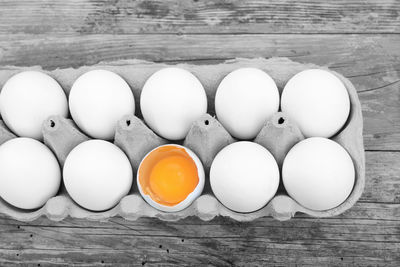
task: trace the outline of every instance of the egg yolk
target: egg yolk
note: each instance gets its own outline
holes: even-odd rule
[[[178,204],[187,198],[189,194],[193,192],[199,182],[198,172],[196,164],[184,148],[170,145],[157,148],[147,155],[139,167],[139,181],[142,191],[143,192],[148,195],[156,202],[162,205],[171,206]]]

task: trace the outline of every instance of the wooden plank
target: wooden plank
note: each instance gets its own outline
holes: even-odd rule
[[[189,61],[196,63],[216,62],[239,57],[287,57],[300,62],[310,62],[321,65],[326,65],[351,78],[359,91],[372,90],[398,82],[400,69],[400,35],[367,35],[363,34],[347,35],[320,34],[300,35],[273,34],[193,35],[176,35],[172,34],[152,35],[106,35],[102,34],[84,35],[17,35],[0,35],[0,65],[40,65],[47,69],[51,69],[59,67],[76,67],[95,64],[101,61],[107,61],[136,58],[152,61],[176,62]]]
[[[1,4],[0,15],[0,33],[16,33],[39,34],[59,33],[68,34],[74,33],[97,34],[168,33],[317,33],[400,33],[400,2],[391,0],[351,0],[326,1],[320,0],[308,1],[304,0],[295,2],[287,0],[283,1],[276,0],[264,1],[251,0],[239,1],[196,0],[190,1],[171,0],[163,1],[157,0],[143,1],[115,0],[111,1],[101,0],[77,0],[73,1],[55,0],[25,0],[21,1],[3,0]]]
[[[61,222],[53,222],[43,217],[31,223],[17,222],[0,214],[0,265],[34,265],[38,266],[69,265],[161,265],[165,266],[214,264],[219,266],[246,265],[337,265],[400,266],[400,122],[400,2],[395,0],[307,1],[249,0],[237,1],[196,0],[190,1],[168,0],[131,1],[127,0],[53,0],[0,0],[0,67],[6,65],[40,65],[47,69],[91,65],[103,61],[138,58],[160,62],[190,62],[196,64],[216,63],[236,57],[262,57],[285,56],[300,62],[309,62],[327,66],[343,74],[353,82],[359,92],[364,118],[364,136],[366,151],[366,187],[360,201],[351,209],[338,217],[319,219],[300,214],[290,221],[279,222],[271,218],[262,218],[251,222],[239,223],[221,216],[207,223],[192,217],[176,222],[167,222],[146,218],[135,221],[126,221],[120,218],[113,218],[107,222],[96,222],[69,218]]]
[[[377,151],[383,150],[400,151],[400,96],[400,82],[395,85],[388,88],[359,93],[359,96],[362,106],[364,122],[364,144],[366,150]]]
[[[358,90],[364,114],[365,130],[365,146],[367,150],[400,150],[400,101],[399,97],[400,75],[400,35],[394,35],[271,35],[247,34],[245,35],[108,35],[75,35],[71,36],[41,35],[0,35],[0,65],[40,65],[46,69],[53,69],[59,67],[78,67],[84,65],[96,64],[100,61],[107,61],[136,58],[156,61],[179,62],[190,62],[196,64],[218,63],[224,60],[239,57],[265,57],[284,56],[300,62],[308,62],[327,66],[341,73],[350,79]]]
[[[250,222],[241,223],[220,216],[209,222],[205,222],[193,217],[175,222],[166,222],[155,219],[145,218],[135,221],[126,221],[121,218],[113,218],[106,222],[99,222],[69,218],[60,222],[54,222],[42,217],[31,223],[16,222],[0,214],[0,240],[0,265],[18,264],[64,265],[73,264],[83,266],[91,264],[167,264],[172,265],[180,263],[196,265],[211,264],[224,266],[243,265],[250,263],[284,265],[290,264],[319,265],[366,265],[397,266],[400,262],[400,203],[398,196],[400,182],[398,178],[400,166],[396,164],[400,158],[400,152],[367,152],[367,185],[362,199],[351,209],[338,217],[317,219],[304,215],[299,215],[290,221],[280,222],[270,218],[263,218]]]
[[[400,204],[400,152],[366,152],[366,182],[364,192],[360,200],[361,202],[382,203],[395,203]]]
[[[209,264],[229,266],[233,264],[244,265],[249,262],[260,264],[270,262],[281,264],[339,264],[380,265],[387,264],[393,266],[400,262],[398,251],[400,246],[399,221],[369,219],[363,220],[341,216],[334,219],[319,219],[301,218],[286,222],[279,222],[267,217],[248,223],[238,223],[221,217],[208,222],[202,222],[194,217],[177,222],[164,222],[153,219],[144,219],[134,222],[127,222],[120,218],[114,218],[108,222],[93,222],[69,219],[61,223],[51,223],[44,219],[39,219],[39,225],[32,224],[14,225],[2,217],[4,225],[0,234],[2,241],[0,264],[17,263],[42,264],[99,264],[103,262],[107,264],[150,263],[165,263],[176,264],[182,262],[194,265]]]
[[[341,263],[340,257],[344,257],[343,264],[358,263],[362,265],[371,260],[371,264],[399,262],[399,254],[395,252],[400,248],[399,221],[365,219],[357,220],[340,216],[334,219],[317,219],[304,218],[282,223],[266,217],[250,223],[237,223],[224,218],[217,218],[210,222],[202,222],[194,218],[186,219],[179,222],[165,222],[149,219],[142,219],[136,222],[127,222],[117,217],[108,222],[91,222],[80,220],[67,220],[61,223],[51,223],[42,218],[37,224],[29,224],[15,225],[2,218],[5,225],[0,235],[2,239],[1,262],[50,263],[100,263],[103,259],[106,263],[153,262],[176,262],[183,261],[194,264],[208,263],[223,264],[230,260],[235,264],[243,264],[247,261],[271,261],[310,264],[319,261],[323,263]]]

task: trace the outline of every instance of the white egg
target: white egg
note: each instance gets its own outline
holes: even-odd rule
[[[166,144],[158,147],[149,152],[144,158],[140,164],[137,175],[137,183],[140,193],[146,202],[155,208],[162,211],[169,212],[176,212],[187,208],[195,200],[200,196],[203,190],[205,181],[205,175],[203,166],[200,160],[196,154],[186,147],[174,144]]]
[[[30,137],[39,140],[43,140],[42,129],[43,121],[52,115],[68,116],[68,105],[65,93],[59,84],[51,77],[44,73],[36,71],[25,71],[12,76],[4,85],[0,94],[0,111],[5,124],[17,135],[23,137]]]
[[[215,107],[217,118],[230,133],[230,134],[239,139],[252,139],[258,134],[264,124],[279,108],[279,91],[273,79],[266,73],[260,69],[252,68],[241,68],[229,73],[221,82],[218,87],[215,98]]]
[[[135,103],[134,96],[129,86],[125,80],[117,74],[106,70],[92,70],[82,75],[74,82],[69,95],[69,104],[71,115],[73,119],[79,127],[82,130],[91,137],[99,139],[110,140],[114,138],[117,121],[125,115],[135,114]]]
[[[145,121],[155,132],[166,139],[175,140],[183,139],[188,132],[192,123],[207,112],[207,99],[205,91],[201,83],[193,74],[186,70],[174,67],[170,67],[159,70],[155,73],[146,81],[141,94],[141,110]]]
[[[101,211],[109,209],[115,206],[129,191],[132,185],[132,169],[129,161],[126,155],[116,146],[109,142],[101,140],[89,140],[80,144],[73,149],[68,156],[65,162],[63,170],[63,175],[64,183],[69,194],[74,201],[84,208],[94,211]]]
[[[282,177],[284,185],[289,195],[301,205],[308,209],[317,210],[327,210],[336,207],[345,201],[353,189],[355,178],[355,169],[351,158],[345,149],[335,142],[329,139],[318,137],[312,137],[304,140],[295,145],[288,153],[284,161],[282,169]]]
[[[55,196],[59,189],[61,181],[61,171],[57,160],[49,148],[37,140],[29,138],[22,137],[12,139],[4,143],[0,147],[0,196],[10,204],[18,208],[25,209],[36,209],[42,207],[51,197]]]
[[[284,88],[281,98],[281,108],[299,127],[303,134],[307,137],[324,137],[329,138],[336,134],[343,126],[347,120],[350,110],[350,102],[347,89],[338,77],[328,71],[317,69],[309,69],[299,73],[290,79]]]
[[[238,212],[253,212],[263,207],[270,201],[277,191],[279,184],[279,171],[278,166],[274,158],[270,152],[262,146],[252,142],[242,141],[229,145],[220,151],[215,158],[212,164],[210,172],[210,181],[212,190],[217,198],[223,205],[232,210]]]

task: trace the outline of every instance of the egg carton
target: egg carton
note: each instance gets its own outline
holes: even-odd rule
[[[337,215],[352,207],[362,194],[365,182],[365,159],[362,132],[363,122],[360,102],[355,89],[350,81],[336,72],[329,70],[343,82],[349,93],[351,105],[350,115],[344,127],[332,139],[344,147],[350,155],[355,166],[356,176],[354,187],[346,201],[337,207],[324,211],[314,211],[301,206],[287,194],[281,184],[275,197],[263,209],[250,213],[238,213],[226,208],[216,199],[211,190],[208,175],[211,163],[216,154],[225,146],[236,141],[223,127],[215,117],[214,100],[216,89],[223,78],[232,71],[241,67],[255,67],[263,70],[273,78],[281,92],[288,80],[297,73],[306,69],[317,68],[328,70],[329,68],[295,62],[285,58],[255,59],[239,59],[229,60],[221,64],[205,65],[177,64],[176,66],[190,71],[200,80],[204,87],[208,98],[208,113],[192,124],[191,128],[186,138],[179,142],[173,142],[163,139],[150,130],[143,121],[139,107],[135,116],[126,116],[118,122],[114,143],[120,147],[128,156],[135,172],[144,155],[156,146],[167,143],[176,143],[185,145],[194,151],[202,161],[206,172],[206,182],[203,194],[187,208],[179,212],[169,213],[156,210],[144,201],[140,195],[135,182],[130,193],[122,199],[118,205],[111,209],[103,212],[93,212],[80,207],[71,199],[63,184],[57,196],[48,200],[44,206],[37,210],[23,210],[13,207],[0,199],[0,212],[20,221],[30,221],[44,215],[53,220],[58,221],[68,216],[93,220],[106,220],[111,217],[119,215],[128,220],[135,220],[141,217],[155,217],[163,220],[174,221],[190,216],[196,216],[203,220],[210,220],[216,216],[226,216],[239,221],[250,221],[260,217],[271,216],[279,220],[287,220],[294,216],[297,211],[316,217],[327,217]],[[68,95],[74,81],[85,72],[95,69],[104,69],[112,71],[123,77],[131,87],[138,107],[139,103],[141,89],[148,77],[156,71],[170,65],[137,60],[122,60],[122,61],[102,63],[96,65],[45,71],[40,66],[30,67],[22,67],[4,66],[0,67],[0,84],[1,88],[12,75],[25,70],[36,70],[45,72],[58,81]],[[283,112],[278,112],[266,123],[254,141],[266,147],[275,157],[280,167],[285,156],[292,146],[304,138],[298,127]],[[66,157],[73,147],[89,138],[80,131],[72,120],[52,115],[43,125],[44,142],[52,149],[62,166]],[[15,137],[1,121],[0,126],[0,143]]]

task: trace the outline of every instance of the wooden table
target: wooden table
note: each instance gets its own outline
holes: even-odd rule
[[[106,223],[71,219],[56,223],[43,218],[30,223],[21,223],[0,214],[0,265],[24,263],[38,266],[75,264],[79,266],[127,264],[150,265],[154,264],[171,265],[181,264],[202,265],[206,264],[219,265],[373,265],[400,266],[400,15],[400,0],[338,0],[331,3],[321,0],[291,2],[282,0],[260,1],[197,0],[189,1],[169,0],[165,1],[91,0],[8,0],[0,0],[0,65],[40,65],[47,69],[95,64],[100,61],[137,58],[161,62],[190,62],[196,64],[210,63],[238,57],[288,57],[296,61],[325,65],[343,74],[352,81],[358,90],[363,109],[367,180],[364,195],[352,209],[336,218],[316,219],[300,214],[290,221],[282,222],[269,218],[243,223],[220,217],[208,222],[190,218],[175,222],[165,222],[154,219],[141,219],[133,222],[114,217]]]

